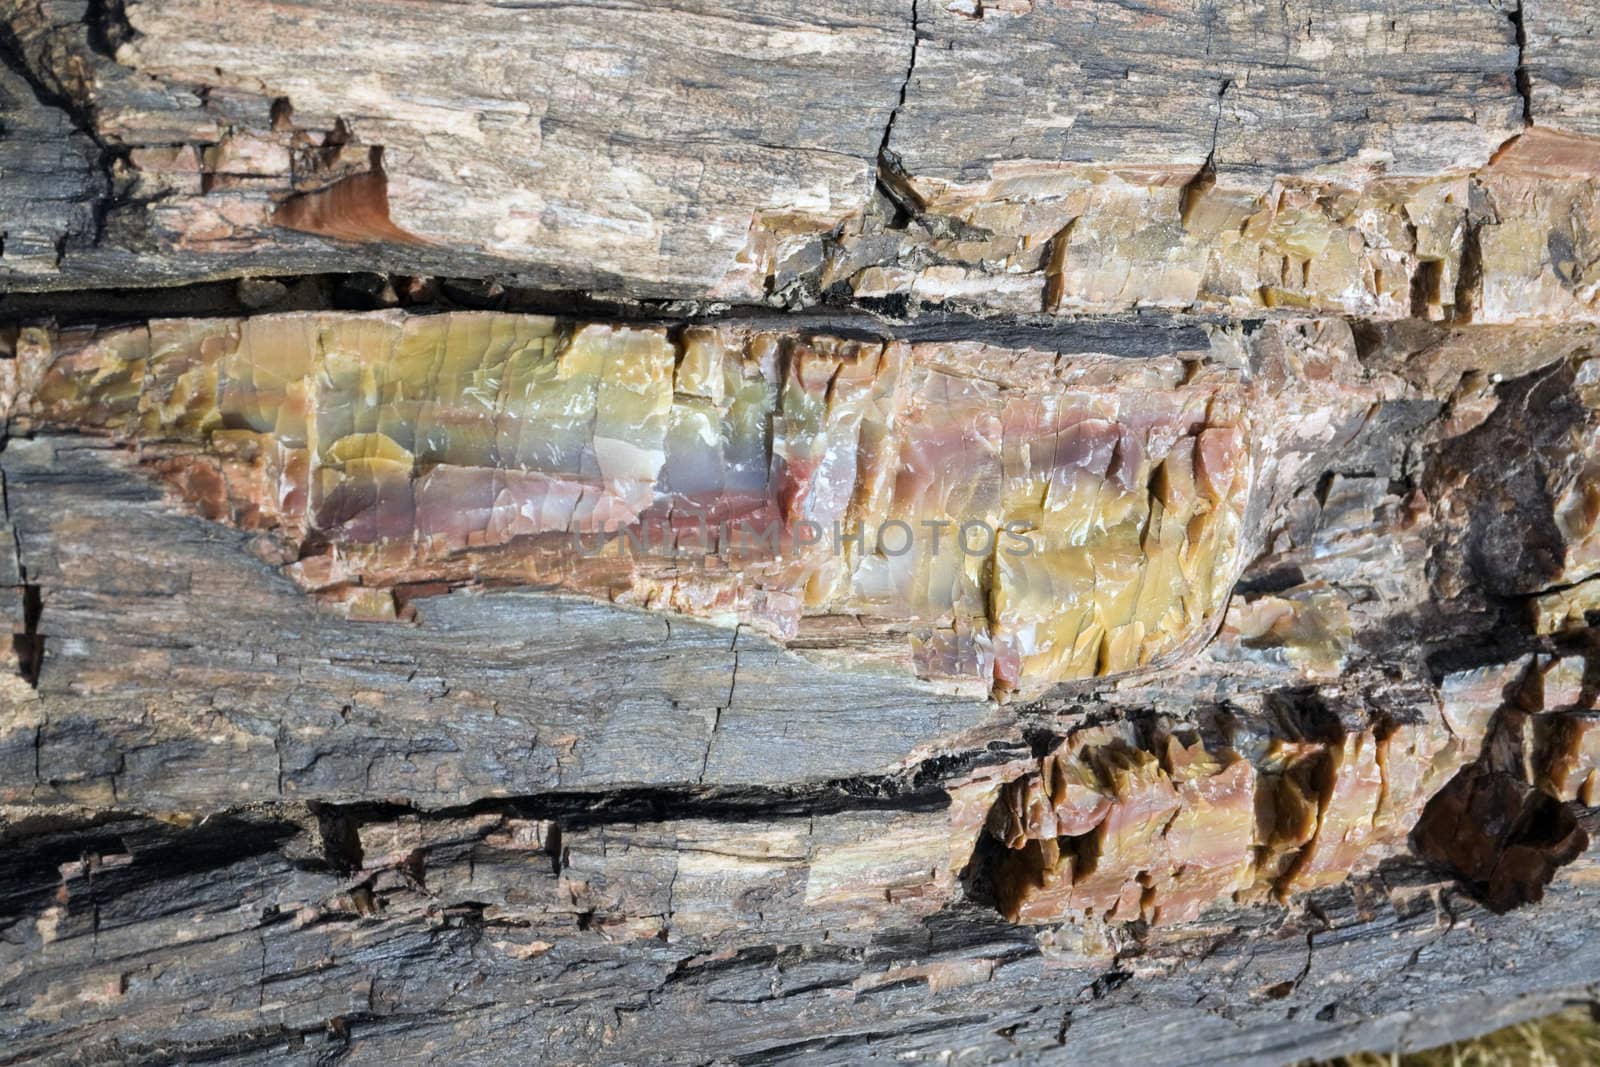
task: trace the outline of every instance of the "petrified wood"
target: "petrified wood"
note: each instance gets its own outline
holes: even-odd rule
[[[804,614],[823,633],[853,618],[859,640],[874,641],[888,628],[909,632],[917,676],[1011,690],[1147,667],[1210,635],[1239,565],[1253,472],[1241,369],[1212,366],[1202,351],[1139,362],[972,344],[871,343],[739,329],[581,326],[530,316],[459,313],[434,316],[285,315],[233,321],[164,320],[141,327],[53,335],[31,328],[19,337],[18,425],[97,428],[136,445],[208,516],[285,534],[290,575],[303,586],[347,597],[356,611],[394,616],[395,603],[381,591],[471,581],[553,586],[735,622],[793,639]]]
[[[783,1],[626,6],[413,0],[0,0],[0,607],[11,619],[0,697],[0,1062],[840,1062],[907,1060],[1262,1064],[1455,1039],[1592,995],[1600,945],[1590,934],[1600,773],[1600,150],[1592,4],[1344,1],[1310,4],[884,0],[824,10]]]

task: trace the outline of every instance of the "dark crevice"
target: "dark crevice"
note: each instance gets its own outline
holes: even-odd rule
[[[1518,54],[1514,78],[1517,91],[1522,100],[1522,119],[1525,126],[1533,126],[1531,79],[1527,64],[1527,40],[1525,22],[1525,14],[1521,1],[1507,13],[1514,28]]]
[[[1013,758],[1010,750],[932,758],[899,774],[855,777],[794,786],[647,787],[585,792],[556,792],[488,798],[461,805],[430,809],[394,802],[329,803],[313,801],[306,807],[272,805],[239,814],[218,813],[204,825],[235,819],[289,826],[308,812],[315,822],[322,860],[331,869],[346,873],[361,870],[365,863],[359,832],[362,825],[405,817],[444,822],[487,814],[555,822],[544,847],[558,866],[565,832],[613,824],[644,824],[689,819],[740,821],[752,819],[806,818],[852,812],[927,812],[945,810],[951,798],[938,783],[953,772]],[[0,843],[13,850],[44,846],[57,831],[47,825],[34,834],[22,827]],[[149,825],[134,812],[123,814],[129,825]],[[161,835],[196,832],[163,828]],[[60,836],[85,835],[81,826]],[[118,831],[103,831],[112,841]]]
[[[42,667],[45,639],[38,629],[42,608],[41,590],[37,584],[26,583],[21,586],[23,615],[22,631],[13,635],[13,649],[17,662],[18,674],[31,686],[36,688]]]
[[[910,21],[911,38],[908,62],[897,96],[897,100],[888,117],[880,143],[877,156],[877,178],[878,188],[896,208],[896,217],[891,224],[891,228],[903,229],[909,219],[920,214],[924,206],[911,187],[898,155],[890,148],[892,135],[896,120],[905,103],[910,83],[916,66],[920,25],[918,0],[911,0]]]
[[[361,870],[364,865],[364,855],[359,834],[359,823],[338,807],[314,803],[312,810],[316,817],[324,859],[332,869],[342,874],[352,874]]]
[[[1216,97],[1216,104],[1210,148],[1201,168],[1185,185],[1181,191],[1179,199],[1180,223],[1187,228],[1194,208],[1201,198],[1216,185],[1216,158],[1224,99],[1233,83],[1231,79],[1225,78],[1221,81]]]
[[[802,818],[852,812],[923,812],[943,810],[949,803],[948,792],[934,784],[938,771],[923,775],[919,767],[902,775],[838,779],[819,784],[772,787],[647,787],[598,792],[556,792],[523,796],[487,798],[464,805],[437,809],[417,809],[405,803],[371,802],[342,805],[318,805],[319,819],[337,817],[353,826],[410,815],[433,821],[467,818],[488,813],[528,820],[553,820],[566,832],[612,824],[645,824],[691,819],[739,821],[754,819]],[[560,836],[556,835],[552,846],[559,854]]]
[[[1410,310],[1412,317],[1428,319],[1432,308],[1442,306],[1443,260],[1420,260],[1412,277],[1410,299]]]
[[[1451,315],[1454,322],[1471,322],[1477,310],[1478,298],[1482,283],[1482,255],[1480,233],[1484,220],[1469,216],[1463,231],[1462,246]]]
[[[920,31],[919,8],[920,0],[911,0],[910,21],[911,38],[908,62],[899,90],[896,103],[888,118],[879,148],[880,158],[890,153],[890,145],[893,129],[900,110],[903,108],[916,64],[918,48],[918,36]]]
[[[36,912],[48,900],[59,898],[65,879],[63,865],[82,863],[82,886],[69,890],[77,901],[88,891],[101,904],[149,883],[153,877],[172,882],[209,877],[209,873],[242,861],[273,854],[301,828],[289,820],[220,814],[187,828],[138,817],[119,817],[105,814],[86,825],[45,826],[31,833],[23,826],[0,840],[7,859],[0,875],[0,929],[17,918]],[[134,863],[118,864],[105,862],[105,857],[134,856]]]
[[[114,60],[118,49],[136,36],[126,14],[124,0],[89,0],[85,17],[88,44],[98,54]]]
[[[14,630],[12,642],[17,672],[31,687],[37,688],[44,656],[45,636],[38,631],[42,612],[42,590],[39,584],[29,581],[29,569],[22,556],[21,545],[15,533],[7,530],[2,540],[9,542],[9,549],[19,584],[16,588],[20,597],[21,618],[13,623],[20,623],[20,629]],[[9,488],[3,477],[0,477],[0,513],[9,522],[11,514]],[[0,451],[4,450],[7,440],[0,429]]]
[[[1199,171],[1182,188],[1179,198],[1179,209],[1180,223],[1187,229],[1196,204],[1216,185],[1216,170],[1213,151],[1206,159]]]
[[[1075,320],[1044,314],[995,319],[951,311],[924,311],[910,321],[888,321],[865,307],[823,307],[803,312],[741,305],[705,315],[667,301],[614,302],[570,291],[514,287],[491,280],[361,272],[280,276],[266,303],[258,296],[261,278],[209,282],[170,287],[0,293],[0,326],[49,320],[61,326],[112,326],[156,318],[213,317],[324,310],[365,312],[395,308],[416,314],[479,310],[551,315],[588,321],[667,326],[708,325],[818,333],[865,341],[978,341],[1000,346],[1035,348],[1065,354],[1092,353],[1140,358],[1210,350],[1208,328],[1232,323],[1224,314],[1177,314],[1156,310]],[[1245,320],[1240,328],[1250,333],[1255,320]]]

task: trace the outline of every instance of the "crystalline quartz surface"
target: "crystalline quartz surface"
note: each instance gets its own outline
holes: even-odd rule
[[[849,616],[906,637],[914,670],[925,678],[975,683],[1000,692],[1128,671],[1173,655],[1209,636],[1240,563],[1241,529],[1251,484],[1249,440],[1237,376],[1196,358],[1121,359],[951,345],[864,342],[733,329],[580,325],[542,317],[477,312],[425,316],[298,313],[237,320],[167,320],[109,331],[28,331],[18,349],[34,387],[19,410],[37,422],[97,428],[142,446],[176,487],[212,517],[282,532],[296,546],[290,572],[302,585],[367,604],[366,590],[475,582],[553,587],[758,627],[791,638],[816,616]]]

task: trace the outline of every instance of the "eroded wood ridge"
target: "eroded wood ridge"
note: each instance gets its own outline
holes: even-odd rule
[[[844,14],[705,2],[594,20],[577,7],[460,10],[448,35],[430,32],[430,16],[399,0],[299,3],[234,12],[207,0],[90,6],[7,0],[8,112],[16,129],[60,129],[75,148],[45,164],[24,138],[7,141],[21,173],[45,165],[73,183],[40,190],[21,182],[1,202],[12,244],[0,261],[13,286],[49,287],[260,272],[389,269],[489,275],[628,297],[771,302],[790,307],[844,299],[894,309],[940,305],[1009,314],[1160,307],[1253,314],[1265,309],[1481,321],[1593,317],[1596,151],[1583,65],[1585,5],[1404,2],[1377,12],[1361,0],[1273,9],[875,2]],[[520,63],[514,55],[560,56],[566,39],[589,41],[560,62]],[[334,54],[350,76],[320,76]]]

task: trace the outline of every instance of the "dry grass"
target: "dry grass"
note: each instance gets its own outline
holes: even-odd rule
[[[1471,1041],[1455,1043],[1426,1051],[1402,1054],[1364,1053],[1329,1061],[1320,1067],[1581,1067],[1600,1064],[1600,1027],[1587,1007],[1575,1007],[1541,1018],[1510,1026]]]

